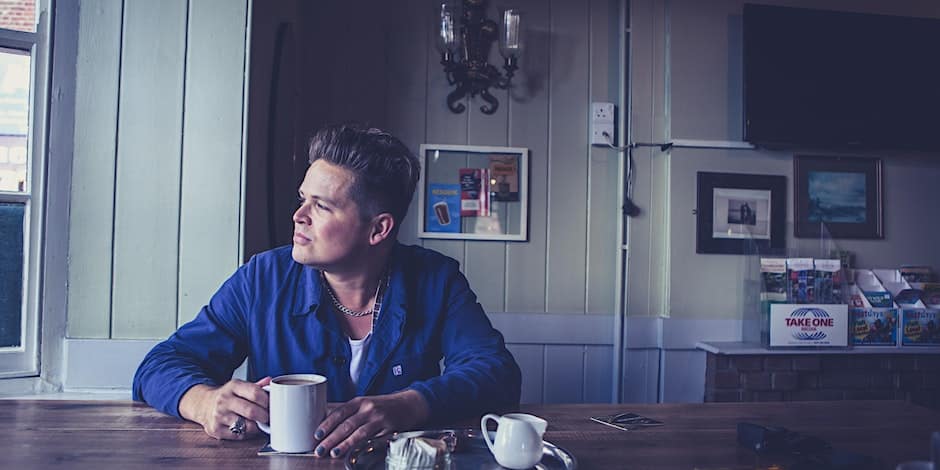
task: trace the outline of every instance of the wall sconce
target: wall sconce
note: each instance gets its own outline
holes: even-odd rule
[[[517,60],[522,51],[520,11],[510,8],[503,12],[500,26],[485,16],[487,0],[462,0],[462,14],[458,13],[457,8],[454,4],[447,2],[441,4],[436,44],[441,54],[441,61],[449,84],[457,87],[447,97],[447,106],[453,113],[461,113],[467,108],[459,101],[468,94],[471,98],[478,95],[487,103],[479,108],[485,114],[494,114],[499,105],[498,100],[489,92],[489,88],[507,89],[517,68]],[[505,75],[487,61],[491,44],[498,35],[500,52],[504,59]]]

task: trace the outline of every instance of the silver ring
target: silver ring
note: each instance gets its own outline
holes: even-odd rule
[[[230,432],[236,435],[240,435],[244,433],[246,429],[245,419],[243,417],[239,416],[233,424],[229,428]]]

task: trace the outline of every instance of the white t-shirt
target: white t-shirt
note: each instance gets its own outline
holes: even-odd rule
[[[365,352],[371,339],[372,334],[371,332],[361,339],[355,340],[350,338],[349,341],[351,352],[351,359],[349,364],[350,370],[350,375],[352,382],[355,386],[358,386],[361,369],[362,360]]]

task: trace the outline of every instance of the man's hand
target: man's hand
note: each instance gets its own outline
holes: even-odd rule
[[[414,390],[408,390],[386,395],[357,397],[334,409],[323,421],[317,429],[315,436],[320,442],[315,452],[318,457],[340,457],[360,443],[372,437],[413,428],[426,421],[430,413],[428,404],[420,393]]]
[[[189,389],[180,400],[179,410],[182,417],[202,425],[207,434],[217,439],[242,440],[258,432],[256,421],[267,423],[269,418],[268,412],[269,396],[261,387],[270,383],[270,376],[254,383],[233,379],[220,387],[197,385]],[[230,428],[240,416],[245,419],[245,432],[238,434],[233,433]]]

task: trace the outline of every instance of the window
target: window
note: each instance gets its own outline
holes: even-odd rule
[[[47,86],[48,14],[45,14],[47,0],[0,0],[0,377],[38,375],[39,255],[44,174],[45,126]]]

